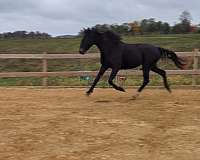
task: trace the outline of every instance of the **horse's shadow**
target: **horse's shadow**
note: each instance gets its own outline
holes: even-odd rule
[[[108,100],[96,100],[95,103],[110,103],[114,101]]]
[[[97,100],[93,101],[96,103],[127,103],[132,102],[138,99],[139,98],[127,97],[117,97],[119,98],[109,99],[102,99],[104,98]]]

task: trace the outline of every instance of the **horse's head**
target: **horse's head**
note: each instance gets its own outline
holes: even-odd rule
[[[82,40],[80,46],[79,53],[81,54],[85,54],[86,51],[87,53],[87,49],[88,51],[90,47],[96,43],[96,37],[98,33],[95,29],[91,29],[87,28],[89,29],[84,30],[84,32]]]

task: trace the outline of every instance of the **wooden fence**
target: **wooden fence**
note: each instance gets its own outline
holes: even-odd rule
[[[48,77],[65,76],[63,77],[78,76],[96,76],[97,72],[98,71],[76,71],[56,72],[48,72],[48,60],[53,59],[90,59],[99,58],[100,55],[98,53],[81,55],[79,54],[49,54],[45,52],[42,54],[0,54],[0,59],[40,59],[42,62],[42,71],[40,72],[6,72],[0,73],[0,78],[21,77],[42,77],[43,79],[43,86],[48,86],[47,79]],[[196,85],[196,76],[200,74],[200,70],[198,67],[198,61],[200,54],[199,49],[195,49],[194,51],[190,52],[176,52],[177,55],[183,57],[192,57],[193,67],[193,69],[187,70],[166,70],[168,75],[192,75],[192,85]],[[139,75],[142,75],[142,72],[139,70],[123,70],[118,73],[118,76]],[[108,70],[105,74],[107,75],[111,73]],[[150,74],[156,74],[152,72],[151,72]]]

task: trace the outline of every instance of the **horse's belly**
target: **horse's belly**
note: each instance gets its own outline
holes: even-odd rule
[[[135,68],[141,65],[139,64],[137,65],[122,65],[121,69],[130,69]]]
[[[127,58],[123,59],[122,65],[122,69],[129,69],[139,67],[137,66],[141,65],[141,63],[142,63],[140,58],[134,58],[136,59],[132,58]]]

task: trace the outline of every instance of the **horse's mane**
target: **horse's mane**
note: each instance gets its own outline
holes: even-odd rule
[[[112,31],[108,30],[104,32],[103,35],[111,41],[118,42],[122,41],[121,40],[121,37],[117,34]]]
[[[121,41],[121,39],[120,35],[119,35],[116,33],[110,30],[103,30],[103,31],[99,29],[95,28],[90,29],[89,27],[88,29],[86,29],[84,30],[84,34],[88,34],[87,33],[92,31],[92,32],[96,33],[101,34],[101,36],[105,38],[107,40],[117,43]]]

